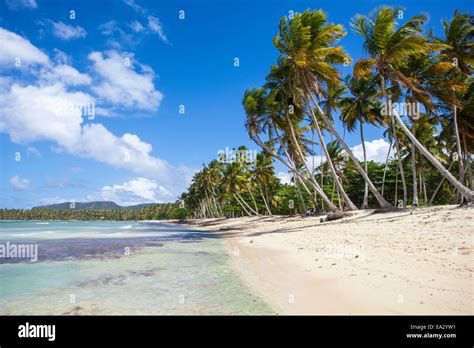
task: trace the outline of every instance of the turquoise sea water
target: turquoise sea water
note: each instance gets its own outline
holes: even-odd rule
[[[9,221],[0,223],[0,245],[36,245],[38,249],[38,260],[34,262],[27,258],[9,257],[0,257],[0,314],[212,314],[272,314],[271,309],[242,283],[230,266],[229,255],[225,253],[222,241],[212,234],[179,226],[170,226],[158,223],[124,222],[93,222],[61,221],[38,222]]]

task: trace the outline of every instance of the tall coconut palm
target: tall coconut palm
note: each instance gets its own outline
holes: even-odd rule
[[[351,95],[341,98],[339,105],[341,112],[341,118],[348,131],[353,132],[356,128],[358,123],[363,151],[363,155],[365,166],[365,171],[368,175],[368,166],[366,148],[363,127],[364,123],[368,123],[372,125],[376,126],[382,122],[379,104],[375,100],[377,92],[376,85],[377,81],[375,76],[370,76],[365,79],[347,76],[345,82]],[[365,183],[364,197],[361,208],[364,209],[368,208],[368,184]]]
[[[426,55],[441,50],[447,46],[431,43],[421,33],[421,28],[426,20],[426,16],[422,15],[415,16],[399,27],[396,21],[400,10],[388,7],[382,7],[368,16],[356,16],[351,24],[353,30],[364,37],[364,48],[370,57],[366,59],[362,59],[357,62],[354,68],[356,75],[364,77],[373,70],[381,77],[381,91],[386,104],[390,105],[386,88],[388,84],[399,85],[405,88],[409,87],[413,90],[420,91],[421,86],[404,74],[400,68],[405,60],[411,57]],[[417,139],[406,126],[397,111],[389,109],[389,114],[392,118],[393,128],[397,124],[416,147],[444,177],[449,181],[471,202],[474,198],[474,193],[461,182],[454,177]]]
[[[346,34],[342,26],[327,22],[326,14],[322,10],[314,11],[308,10],[300,14],[296,14],[290,21],[285,16],[280,22],[279,34],[274,39],[274,45],[280,51],[279,64],[278,68],[284,70],[295,94],[301,94],[306,105],[312,117],[317,130],[319,123],[313,108],[318,112],[330,132],[339,141],[353,161],[379,203],[384,208],[392,207],[390,203],[383,198],[377,190],[355,156],[342,138],[336,131],[332,122],[320,106],[318,101],[332,88],[340,85],[339,73],[333,65],[340,64],[350,61],[350,57],[346,54],[341,46],[333,46],[336,42]]]
[[[331,202],[319,185],[315,180],[308,180],[307,182],[302,173],[298,171],[298,166],[295,160],[298,161],[299,156],[295,156],[296,153],[295,146],[288,147],[287,144],[291,144],[292,140],[288,136],[289,130],[285,136],[286,142],[279,133],[278,128],[283,128],[284,124],[280,122],[276,110],[281,110],[281,104],[274,101],[274,93],[267,95],[265,89],[253,89],[245,91],[243,103],[247,119],[245,125],[250,138],[265,151],[269,153],[278,160],[290,170],[294,176],[296,176],[304,189],[310,196],[315,208],[317,207],[317,203],[314,197],[306,185],[308,183],[314,190],[328,205],[332,211],[336,211],[337,207]],[[260,135],[266,132],[269,138],[267,142],[263,142]],[[278,141],[281,151],[275,152],[272,147]],[[281,156],[286,156],[286,160]]]
[[[474,62],[473,46],[474,28],[474,17],[468,14],[463,14],[455,10],[453,17],[449,22],[445,19],[442,21],[444,36],[443,38],[434,38],[436,42],[445,44],[447,47],[441,52],[440,57],[443,61],[450,63],[451,70],[448,73],[449,79],[454,79],[458,80],[462,79],[462,75],[468,76],[472,75]],[[456,147],[458,159],[459,178],[460,182],[464,183],[464,169],[462,157],[462,148],[458,122],[458,110],[461,106],[456,97],[452,102],[453,114],[453,129],[456,140]],[[455,94],[456,90],[454,87],[448,90]],[[443,94],[447,93],[443,90]],[[462,196],[460,198],[462,202]]]
[[[306,169],[312,181],[316,182],[312,173],[308,166],[307,161],[306,153],[302,151],[302,146],[298,145],[301,136],[297,136],[295,130],[303,119],[303,111],[301,108],[304,104],[298,94],[294,94],[288,79],[285,77],[286,71],[277,67],[273,67],[271,72],[267,78],[267,85],[275,95],[275,101],[280,103],[281,108],[286,120],[295,145],[296,145],[302,163]],[[319,122],[315,122],[314,127],[316,130],[323,149],[328,160],[330,169],[334,176],[337,189],[342,196],[348,210],[356,210],[357,208],[347,195],[338,177],[333,164],[328,154]]]

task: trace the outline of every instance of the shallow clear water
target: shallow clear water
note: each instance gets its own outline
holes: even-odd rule
[[[26,222],[0,222],[0,245],[15,244],[38,245],[37,261],[32,263],[31,258],[0,257],[0,314],[272,314],[271,309],[244,285],[230,267],[229,256],[225,253],[222,243],[215,235],[178,226],[169,226],[157,223],[119,222],[39,222],[30,221]]]

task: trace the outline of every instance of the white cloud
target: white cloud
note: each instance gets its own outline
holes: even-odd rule
[[[136,20],[130,23],[129,22],[129,27],[135,32],[139,33],[145,31],[145,27],[139,22]]]
[[[184,166],[175,166],[153,155],[152,145],[140,139],[139,135],[128,133],[115,135],[100,123],[86,123],[79,107],[96,104],[95,97],[85,92],[69,89],[80,85],[93,83],[88,75],[82,74],[69,65],[52,63],[49,58],[26,40],[8,31],[6,35],[20,42],[22,47],[27,47],[29,51],[38,53],[36,61],[43,63],[38,71],[30,71],[32,77],[37,77],[36,83],[22,84],[13,79],[0,77],[0,132],[8,134],[12,142],[19,144],[27,144],[42,140],[54,142],[50,147],[54,152],[65,153],[95,160],[116,168],[121,168],[153,179],[160,183],[157,187],[158,192],[163,196],[171,195],[178,196],[188,185],[195,170]],[[94,62],[94,68],[101,77],[101,83],[94,89],[98,95],[107,100],[115,102],[120,105],[150,110],[156,110],[162,97],[161,93],[155,90],[153,84],[154,72],[150,67],[135,63],[141,69],[141,74],[130,68],[124,67],[122,56],[113,51],[104,55],[95,51],[90,57]],[[5,52],[4,48],[8,43],[0,48]]]
[[[63,40],[71,40],[86,37],[87,33],[85,29],[79,26],[74,26],[68,25],[62,22],[57,22],[51,21],[52,29],[52,33],[57,37]]]
[[[166,36],[162,27],[162,25],[158,18],[151,15],[147,17],[148,23],[148,28],[154,33],[158,34],[158,35],[163,42],[168,43],[168,40]]]
[[[69,64],[71,63],[71,57],[64,52],[56,48],[54,48],[54,55],[55,53],[54,60],[55,62],[60,65]]]
[[[9,9],[13,10],[17,10],[25,8],[28,9],[36,9],[38,6],[36,0],[6,0],[6,3]]]
[[[314,170],[316,169],[326,162],[326,157],[325,155],[321,155],[315,154],[317,155],[306,157],[306,164],[310,170]],[[314,163],[314,167],[313,165]]]
[[[33,156],[38,158],[42,158],[41,152],[39,150],[34,147],[30,146],[28,146],[27,149],[27,155],[29,156]]]
[[[128,6],[132,8],[135,12],[142,14],[144,14],[148,11],[146,9],[139,5],[133,0],[124,0],[123,2]]]
[[[91,78],[89,75],[81,73],[77,70],[69,65],[63,64],[59,65],[55,65],[54,67],[44,70],[40,73],[42,78],[52,83],[60,82],[64,84],[73,86],[82,85],[89,85],[91,82]]]
[[[374,161],[380,163],[384,163],[390,146],[388,142],[381,138],[370,141],[365,141],[366,152],[368,161]],[[351,148],[352,151],[358,160],[363,161],[363,151],[362,144],[359,144]]]
[[[47,64],[49,60],[48,56],[40,50],[30,43],[30,41],[14,33],[3,28],[0,28],[0,65],[10,65],[11,67],[15,67],[16,59],[19,58],[21,64]]]
[[[89,76],[81,73],[69,65],[65,64],[67,57],[62,51],[55,50],[56,55],[55,60],[62,63],[57,64],[53,64],[47,55],[33,45],[26,39],[14,33],[0,27],[0,41],[3,45],[0,45],[0,64],[9,65],[14,68],[18,58],[20,59],[20,67],[26,64],[36,64],[40,66],[40,70],[33,72],[40,76],[45,82],[50,83],[61,82],[70,85],[90,84],[91,80]],[[0,87],[4,87],[3,79]]]
[[[93,98],[88,94],[80,92],[67,92],[63,84],[59,83],[47,86],[36,86],[32,85],[24,86],[14,83],[8,92],[0,96],[0,131],[8,132],[13,142],[20,143],[42,140],[55,140],[61,147],[72,149],[78,141],[81,131],[82,115],[78,112],[68,112],[71,105],[86,105],[94,102]]]
[[[128,6],[132,8],[136,13],[140,14],[143,19],[147,21],[147,27],[149,30],[145,33],[157,34],[163,42],[168,43],[168,38],[164,32],[163,27],[158,17],[149,14],[149,11],[145,8],[139,5],[133,0],[124,0],[123,2]],[[136,32],[145,32],[143,25],[137,21],[133,21],[129,26]]]
[[[112,20],[107,22],[100,25],[99,29],[102,35],[112,37],[108,40],[108,44],[118,49],[120,49],[123,45],[134,46],[138,41],[134,36],[125,32],[118,24],[115,20]]]
[[[156,90],[153,81],[155,77],[153,70],[148,66],[137,63],[136,65],[141,68],[141,74],[137,72],[133,69],[133,55],[122,55],[116,51],[109,51],[104,54],[100,52],[93,52],[89,54],[89,58],[94,64],[93,68],[97,74],[101,76],[102,80],[100,84],[92,87],[95,93],[102,98],[114,104],[129,108],[137,108],[145,110],[153,111],[157,110],[163,97],[162,93]],[[130,67],[126,65],[130,61]]]
[[[121,205],[130,205],[144,203],[152,203],[164,201],[172,199],[175,196],[164,187],[160,185],[154,180],[148,179],[143,177],[139,177],[129,181],[111,186],[107,185],[101,188],[98,195],[98,199],[106,200],[115,202]],[[97,199],[97,198],[93,196],[88,198]]]
[[[12,141],[16,143],[27,143],[42,140],[54,141],[56,152],[64,152],[86,158],[90,158],[113,167],[125,169],[140,174],[144,174],[161,182],[163,187],[177,196],[186,188],[192,177],[194,170],[184,166],[174,166],[166,161],[152,155],[152,148],[151,144],[144,142],[135,134],[126,133],[120,136],[115,135],[99,123],[83,124],[84,118],[78,113],[62,112],[62,105],[83,105],[87,103],[93,103],[94,99],[90,95],[80,92],[68,92],[63,85],[58,83],[50,86],[28,86],[24,87],[14,84],[9,93],[0,95],[0,131],[9,134]]]
[[[370,141],[365,141],[366,153],[368,161],[374,161],[380,163],[385,163],[386,158],[387,154],[390,144],[381,138]],[[313,156],[308,156],[306,159],[306,163],[311,170],[314,158],[314,167],[318,168],[321,164],[326,162],[326,156],[317,154]],[[358,144],[351,148],[353,153],[359,161],[364,161],[362,144]]]
[[[276,174],[277,178],[279,178],[281,183],[284,184],[291,184],[291,175],[289,173],[285,172],[279,172]]]
[[[26,189],[30,187],[30,182],[28,179],[22,178],[18,176],[13,176],[9,181],[12,186],[18,189]]]

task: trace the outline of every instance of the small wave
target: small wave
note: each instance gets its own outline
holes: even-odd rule
[[[50,223],[48,222],[36,222],[36,224],[41,225],[47,225]]]
[[[41,232],[23,233],[19,233],[11,234],[11,236],[18,237],[26,237],[38,235],[42,235],[46,234],[48,235],[57,234],[53,231],[41,231]]]
[[[120,227],[122,229],[131,229],[134,227],[131,225],[128,225]]]

